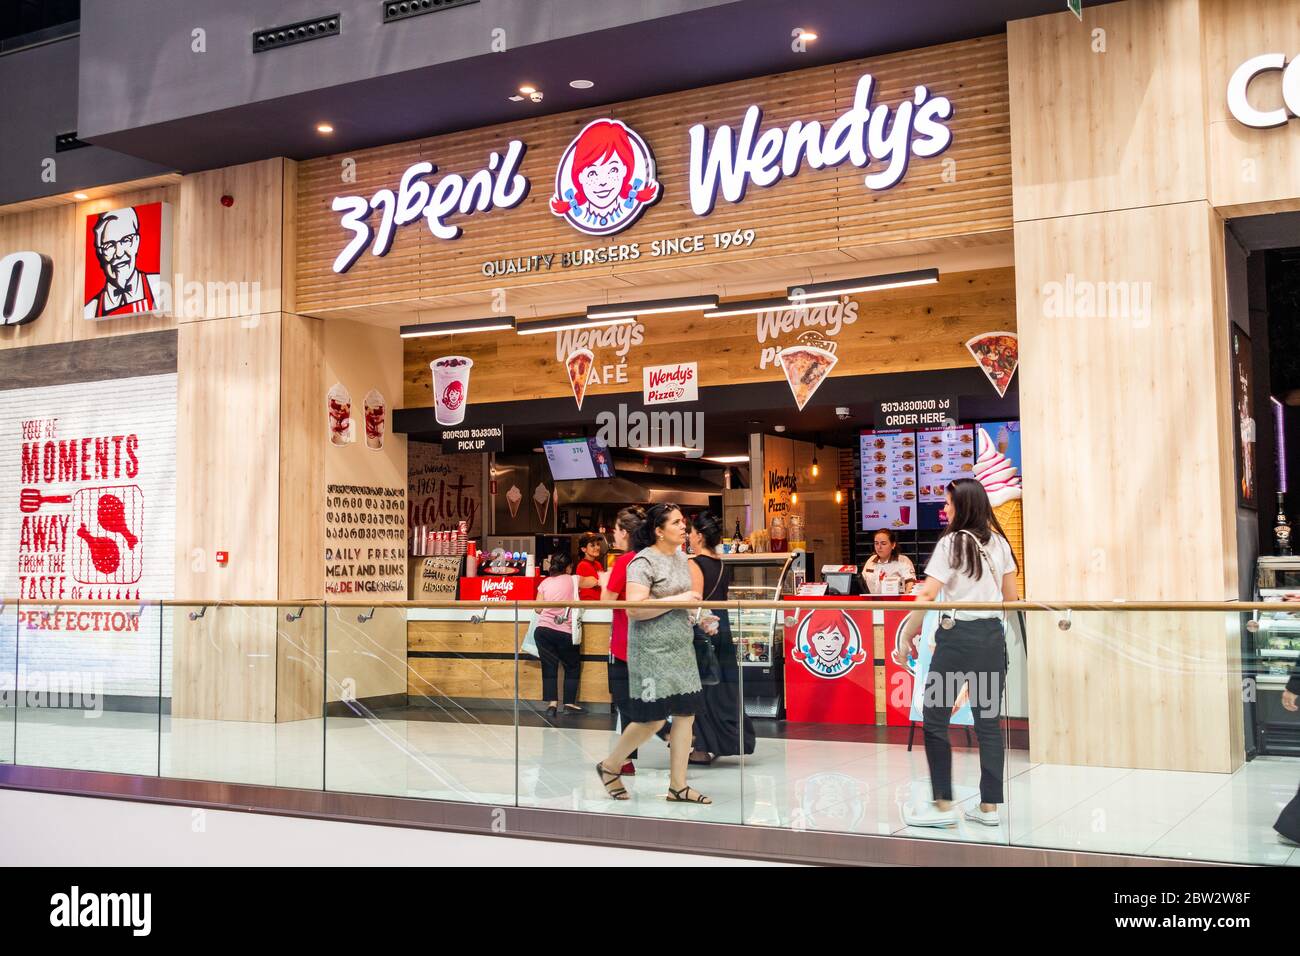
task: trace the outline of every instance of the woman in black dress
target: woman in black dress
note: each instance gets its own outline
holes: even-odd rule
[[[755,744],[754,728],[748,716],[742,717],[740,694],[740,675],[737,651],[732,639],[727,609],[708,602],[724,602],[727,598],[731,571],[717,555],[716,549],[723,536],[721,524],[714,514],[703,512],[694,517],[689,539],[693,555],[690,562],[692,589],[703,595],[706,605],[720,620],[713,642],[720,669],[720,683],[703,688],[704,706],[696,715],[690,763],[709,764],[717,757],[753,753]]]

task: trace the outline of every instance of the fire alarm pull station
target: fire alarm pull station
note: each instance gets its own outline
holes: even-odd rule
[[[218,565],[223,567],[227,565],[229,560],[229,555],[227,551],[217,551],[215,560]]]

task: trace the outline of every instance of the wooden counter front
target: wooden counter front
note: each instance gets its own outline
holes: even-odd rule
[[[440,699],[508,701],[515,697],[515,648],[526,632],[528,617],[523,613],[517,627],[511,610],[493,609],[486,620],[408,620],[408,695],[416,706],[425,699]],[[608,704],[607,661],[610,639],[609,612],[588,612],[595,620],[584,623],[579,701],[583,703]],[[523,654],[519,661],[519,696],[523,701],[541,701],[541,668],[538,659]],[[459,612],[427,612],[431,615],[469,617]]]

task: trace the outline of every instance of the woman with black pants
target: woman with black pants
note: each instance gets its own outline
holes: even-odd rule
[[[980,804],[965,811],[966,819],[991,827],[1001,824],[997,806],[1004,802],[1003,777],[1004,750],[1000,716],[1007,661],[1002,611],[944,611],[944,617],[952,617],[951,627],[939,627],[935,634],[935,646],[923,690],[923,719],[926,756],[932,784],[933,804],[904,807],[903,820],[908,826],[947,827],[956,825],[951,779],[952,753],[947,731],[964,686],[968,688],[981,762]],[[926,580],[916,591],[918,601],[998,603],[1017,600],[1016,561],[984,488],[978,480],[962,478],[948,484],[945,509],[947,527],[926,569]],[[901,631],[913,635],[919,632],[922,612],[914,612]],[[901,647],[895,650],[895,660],[907,650]]]
[[[563,664],[565,670],[564,687],[564,713],[577,714],[586,712],[577,703],[581,665],[580,647],[574,644],[572,616],[577,610],[571,607],[546,608],[538,613],[534,634],[542,671],[542,697],[547,703],[547,717],[554,719],[558,712],[559,698],[557,693],[559,664]],[[577,579],[569,573],[571,560],[566,552],[556,552],[550,557],[549,576],[538,585],[537,601],[574,603]]]
[[[704,706],[695,718],[693,749],[688,761],[693,764],[709,764],[717,757],[754,753],[755,733],[751,720],[741,712],[739,664],[729,625],[729,615],[724,606],[713,605],[708,609],[719,618],[718,628],[712,639],[720,673],[719,684],[703,687]],[[717,555],[716,549],[723,536],[723,529],[717,517],[706,511],[693,517],[689,538],[692,554],[690,561],[692,588],[702,594],[707,607],[710,601],[725,602],[730,584],[730,570]]]

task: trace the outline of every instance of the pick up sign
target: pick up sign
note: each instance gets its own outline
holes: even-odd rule
[[[696,362],[648,367],[643,368],[643,403],[647,405],[682,402],[693,402],[698,400],[698,367]]]
[[[468,428],[447,429],[443,431],[441,437],[443,454],[453,454],[499,452],[504,451],[504,427],[499,425]]]

